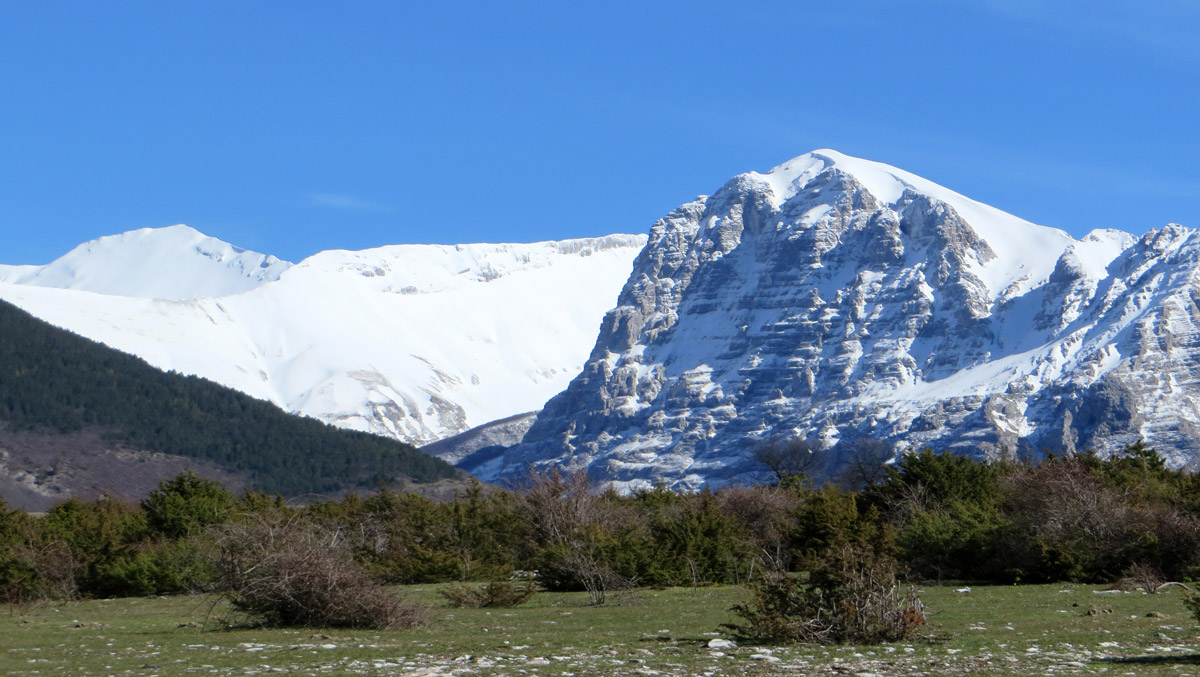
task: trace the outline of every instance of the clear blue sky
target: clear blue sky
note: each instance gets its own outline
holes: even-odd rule
[[[1200,227],[1200,2],[1177,1],[887,0],[823,2],[261,2],[239,0],[70,2],[0,2],[0,263],[46,263],[87,239],[136,228],[184,223],[232,243],[295,261],[319,250],[403,243],[541,240],[646,230],[658,216],[742,171],[761,170],[823,146],[898,166],[1025,218],[1080,234],[1099,226],[1139,232],[1173,221]]]

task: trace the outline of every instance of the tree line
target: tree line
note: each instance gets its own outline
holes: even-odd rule
[[[164,483],[139,504],[104,498],[90,502],[68,499],[37,518],[19,510],[0,509],[0,594],[10,603],[41,597],[148,595],[214,589],[220,558],[212,556],[214,545],[240,529],[239,542],[269,538],[243,535],[253,525],[285,525],[336,543],[357,570],[376,582],[394,584],[508,580],[515,571],[536,571],[542,589],[587,591],[596,604],[620,588],[748,583],[774,575],[810,571],[823,554],[850,549],[896,560],[911,580],[959,580],[996,583],[1067,581],[1103,582],[1135,574],[1166,580],[1190,580],[1200,568],[1200,478],[1167,467],[1154,451],[1139,443],[1108,459],[1086,454],[1050,455],[1039,463],[989,462],[925,449],[904,454],[874,483],[854,489],[833,483],[816,486],[801,472],[782,471],[775,483],[682,493],[657,488],[626,495],[598,491],[583,474],[532,474],[524,489],[508,491],[476,484],[446,502],[388,490],[297,506],[256,491],[235,497],[215,483],[188,473]]]
[[[140,450],[173,454],[215,463],[235,473],[248,474],[251,486],[257,490],[288,495],[335,492],[399,479],[426,482],[462,476],[453,467],[402,442],[373,435],[341,430],[314,419],[289,415],[273,405],[200,378],[162,372],[139,359],[55,327],[0,300],[0,423],[17,430],[72,432],[91,425],[105,429],[110,440]]]

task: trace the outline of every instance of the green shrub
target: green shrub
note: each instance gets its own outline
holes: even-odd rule
[[[92,593],[98,596],[140,596],[202,592],[211,589],[216,575],[210,563],[204,558],[197,539],[183,539],[149,544],[134,553],[114,560],[105,567],[99,584]]]
[[[230,493],[215,481],[197,476],[190,470],[162,483],[140,504],[146,515],[147,526],[153,532],[172,539],[182,538],[199,533],[208,526],[225,521],[231,514],[234,502]]]
[[[1186,590],[1182,601],[1185,607],[1192,615],[1195,620],[1200,624],[1200,596],[1190,590]]]

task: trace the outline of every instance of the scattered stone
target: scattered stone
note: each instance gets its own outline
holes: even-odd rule
[[[708,648],[715,649],[727,649],[736,648],[737,646],[735,642],[731,640],[718,638],[716,639],[711,639],[707,644]]]

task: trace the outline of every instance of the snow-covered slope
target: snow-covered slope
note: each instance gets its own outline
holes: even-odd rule
[[[204,285],[228,285],[235,276],[190,278],[204,293],[167,285],[158,272],[162,261],[173,261],[182,279],[197,246],[176,228],[106,238],[70,253],[73,276],[30,276],[28,269],[11,276],[22,284],[0,283],[0,296],[49,322],[139,356],[161,369],[197,374],[300,413],[344,427],[389,435],[415,443],[429,442],[499,418],[535,410],[578,373],[604,313],[610,307],[646,237],[629,235],[529,244],[498,244],[393,246],[358,252],[325,251],[260,281],[250,278],[243,292],[212,297]],[[243,253],[221,242],[205,239],[205,251]],[[168,240],[184,243],[184,252],[159,245]],[[264,272],[283,263],[264,256]],[[248,267],[220,266],[220,270],[246,271]],[[54,279],[67,289],[47,286]]]
[[[545,407],[519,446],[464,459],[459,465],[488,479],[503,479],[539,465],[562,465],[629,489],[661,482],[687,487],[762,476],[750,453],[767,439],[806,438],[827,449],[836,462],[847,442],[866,437],[893,441],[901,448],[927,444],[982,456],[1008,451],[1037,454],[1044,448],[1114,450],[1142,436],[1178,466],[1199,458],[1200,437],[1200,233],[1173,224],[1139,239],[1120,231],[1099,230],[1077,241],[1062,231],[1029,223],[895,168],[821,149],[765,172],[736,176],[715,194],[684,205],[656,223],[582,373]]]
[[[201,233],[185,225],[154,229],[147,228],[101,238],[81,245],[62,257],[45,266],[0,266],[0,282],[86,291],[109,295],[180,300],[192,298],[222,296],[248,290],[275,279],[292,265],[275,257],[241,249]]]

